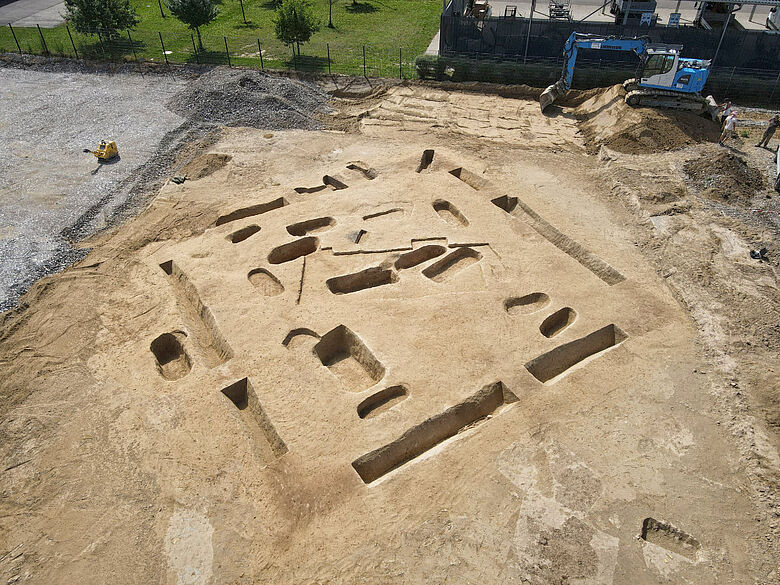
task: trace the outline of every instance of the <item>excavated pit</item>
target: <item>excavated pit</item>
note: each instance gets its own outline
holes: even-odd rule
[[[550,304],[550,298],[546,293],[540,292],[535,292],[519,297],[513,297],[505,300],[504,307],[507,313],[514,314],[530,314],[540,310]]]
[[[163,378],[169,381],[177,380],[187,375],[190,371],[192,367],[190,358],[182,344],[187,335],[179,330],[175,332],[162,334],[151,342],[150,349],[154,356],[156,361],[158,371]]]
[[[357,407],[357,412],[360,419],[370,419],[383,413],[407,398],[408,394],[408,389],[403,385],[396,385],[382,390],[372,395],[360,403]]]
[[[586,336],[559,346],[526,363],[525,367],[536,379],[544,383],[551,381],[585,360],[589,357],[619,345],[627,338],[626,334],[612,323]]]
[[[469,225],[469,221],[467,219],[453,204],[446,200],[438,199],[432,203],[433,208],[437,213],[441,219],[450,224],[456,226],[465,227]]]
[[[559,334],[571,325],[576,320],[576,312],[569,307],[565,307],[550,315],[542,322],[539,328],[541,333],[547,338],[551,338]]]
[[[517,397],[499,381],[483,388],[468,399],[442,412],[409,429],[397,439],[390,443],[366,454],[353,461],[352,465],[366,485],[373,482],[394,469],[407,463],[469,426],[493,413],[502,406],[516,401]]]
[[[336,220],[331,217],[322,217],[295,223],[287,226],[286,230],[291,236],[302,237],[314,233],[318,233],[326,231],[336,225]]]
[[[309,236],[274,248],[268,255],[268,261],[272,264],[283,264],[313,253],[316,251],[319,245],[319,238]]]
[[[268,212],[288,205],[288,202],[282,197],[271,201],[238,209],[230,213],[218,217],[215,224],[217,226],[249,217],[263,214]]]
[[[340,379],[344,387],[351,392],[360,392],[375,384],[381,380],[385,373],[385,367],[373,354],[365,344],[357,335],[344,325],[340,325],[324,335],[314,347],[314,352],[320,360],[336,377]]]
[[[226,236],[227,240],[235,244],[239,243],[244,241],[253,235],[259,232],[261,228],[256,225],[251,225],[240,229]]]
[[[666,522],[660,521],[648,516],[643,522],[640,536],[643,540],[664,548],[672,552],[686,557],[690,559],[696,559],[698,551],[701,547],[699,541],[689,534]]]
[[[265,296],[276,296],[284,292],[285,288],[276,276],[266,269],[262,268],[250,270],[247,276],[248,280],[255,288],[259,292]]]
[[[426,245],[401,255],[395,262],[395,268],[399,270],[411,268],[417,266],[441,255],[445,253],[447,249],[443,246],[439,245]]]
[[[446,256],[442,259],[426,268],[422,272],[424,276],[437,282],[443,282],[472,265],[480,261],[482,254],[474,249],[467,247],[463,247],[457,249]]]
[[[378,267],[371,267],[358,272],[328,279],[325,283],[332,294],[346,294],[394,283],[398,281],[398,275],[392,270],[380,266]]]
[[[264,409],[251,383],[248,378],[243,378],[222,389],[221,393],[235,406],[254,443],[254,447],[263,459],[267,463],[282,456],[288,452],[288,447],[279,435]]]

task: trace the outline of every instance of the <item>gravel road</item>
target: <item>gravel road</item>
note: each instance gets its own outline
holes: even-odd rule
[[[162,75],[55,73],[0,68],[0,180],[0,311],[11,308],[35,280],[65,266],[84,253],[71,247],[67,237],[88,213],[94,227],[99,228],[111,209],[123,203],[114,196],[120,183],[152,156],[167,133],[181,125],[184,119],[166,108],[164,104],[184,86],[186,80]],[[121,158],[111,164],[98,165],[95,157],[81,150],[86,147],[93,148],[103,138],[117,140]]]
[[[37,279],[63,268],[87,253],[71,244],[127,216],[143,192],[171,174],[173,155],[182,143],[193,141],[221,125],[244,125],[262,128],[320,128],[317,113],[327,109],[328,96],[313,84],[247,70],[214,69],[199,77],[193,72],[139,74],[128,72],[113,74],[88,71],[76,61],[37,61],[34,69],[0,68],[0,260],[0,313],[12,307]],[[101,139],[116,140],[121,158],[106,164],[98,164],[95,157],[81,151],[86,147],[94,149]]]

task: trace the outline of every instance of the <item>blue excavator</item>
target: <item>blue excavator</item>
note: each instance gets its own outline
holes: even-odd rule
[[[605,50],[634,52],[640,58],[640,65],[635,78],[626,80],[623,85],[626,91],[625,102],[632,107],[645,106],[677,109],[710,114],[714,118],[717,114],[717,106],[712,97],[704,98],[700,93],[706,83],[710,70],[711,61],[680,57],[681,45],[652,44],[647,37],[624,38],[611,36],[607,37],[573,32],[567,40],[564,49],[564,65],[561,79],[546,89],[539,98],[542,111],[566,94],[571,87],[579,49]]]

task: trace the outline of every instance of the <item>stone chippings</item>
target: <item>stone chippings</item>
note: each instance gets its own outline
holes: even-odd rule
[[[195,121],[232,126],[246,126],[265,129],[301,129],[312,130],[321,128],[322,124],[315,115],[327,111],[328,95],[313,84],[283,77],[273,77],[261,72],[218,68],[206,73],[167,102],[167,106],[171,111]]]
[[[161,73],[138,75],[134,67],[121,66],[111,72],[71,60],[58,61],[38,59],[6,61],[0,71],[0,87],[7,91],[6,99],[19,95],[19,107],[0,108],[0,152],[7,150],[12,155],[0,158],[0,308],[0,313],[13,307],[36,280],[63,269],[87,253],[72,244],[134,215],[176,169],[179,153],[189,145],[198,143],[220,126],[247,126],[265,129],[320,129],[323,125],[316,117],[328,111],[328,95],[310,83],[244,70],[217,68],[194,77],[199,72],[183,70],[173,75]],[[94,147],[98,140],[108,137],[117,141],[122,159],[116,164],[102,165],[93,175],[87,176],[94,160],[80,151],[85,146]],[[58,199],[56,205],[14,196],[18,192],[33,193],[40,189],[52,190],[46,182],[57,184]],[[43,129],[47,136],[47,158],[27,155],[37,151]]]

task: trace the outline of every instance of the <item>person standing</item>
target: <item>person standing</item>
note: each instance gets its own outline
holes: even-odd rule
[[[773,136],[778,126],[780,126],[780,115],[775,114],[769,121],[768,126],[759,142],[754,146],[759,147],[769,148],[769,141]]]
[[[725,140],[728,138],[736,135],[737,120],[737,116],[738,112],[735,110],[731,110],[730,115],[724,120],[722,132],[719,141],[720,146],[725,146]]]
[[[720,122],[722,127],[726,120],[733,110],[732,104],[730,100],[725,100],[720,106]]]

